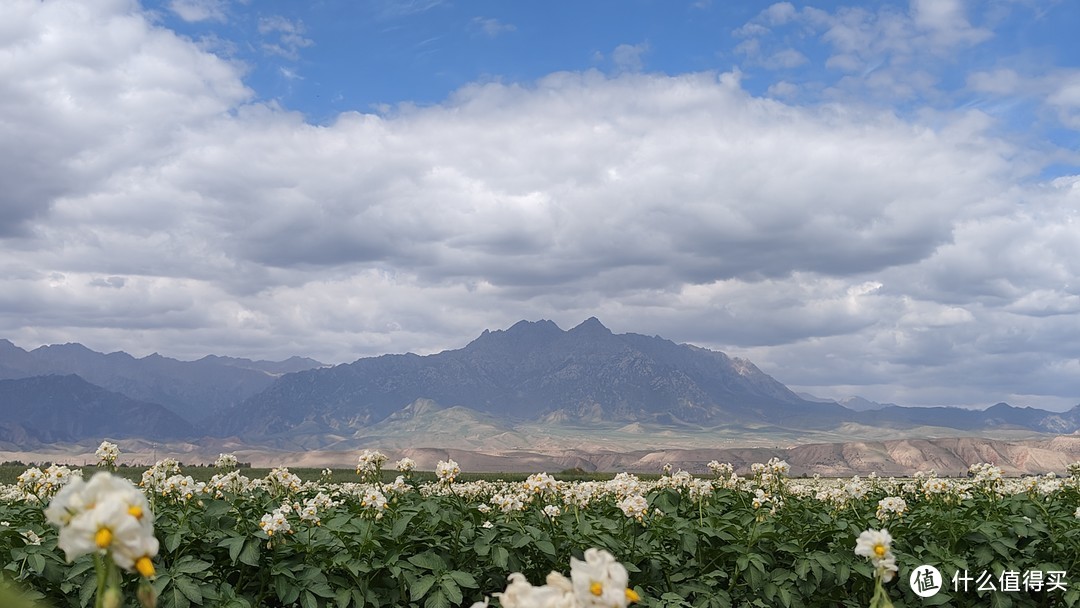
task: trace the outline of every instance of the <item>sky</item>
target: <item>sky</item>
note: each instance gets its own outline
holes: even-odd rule
[[[983,407],[1000,401],[1061,411],[1080,402],[1080,47],[1080,3],[1054,0],[932,0],[847,2],[371,0],[0,0],[0,336],[23,348],[77,341],[97,351],[194,359],[211,354],[278,360],[298,354],[334,364],[386,353],[432,353],[462,347],[486,329],[506,328],[519,320],[551,319],[566,330],[594,315],[613,331],[658,335],[744,357],[791,388],[831,399],[857,395],[886,403]]]

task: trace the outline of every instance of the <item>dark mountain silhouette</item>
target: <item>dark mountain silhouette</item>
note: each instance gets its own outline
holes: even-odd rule
[[[104,355],[77,343],[43,346],[28,352],[5,340],[0,340],[0,379],[13,379],[56,374],[76,374],[91,383],[137,400],[161,404],[191,423],[197,423],[269,387],[280,374],[322,366],[317,361],[295,357],[283,362],[272,362],[209,356],[197,361],[182,361],[153,354],[139,359],[121,351]]]
[[[193,437],[196,433],[192,425],[164,407],[156,404],[138,401],[94,385],[75,375],[48,375],[10,380],[0,380],[0,441],[8,441],[22,445],[35,442],[45,443],[77,441],[87,439],[138,437],[152,439],[175,439]]]
[[[446,407],[462,406],[509,421],[649,421],[664,424],[715,424],[722,423],[791,425],[812,429],[831,424],[847,410],[835,404],[813,403],[802,399],[749,362],[717,352],[637,334],[614,334],[593,317],[565,332],[551,321],[521,322],[504,331],[487,331],[463,348],[426,356],[410,354],[365,358],[346,365],[291,374],[228,412],[213,426],[226,434],[257,436],[286,433],[295,428],[340,433],[373,425],[419,399],[428,399]]]
[[[796,394],[748,361],[703,348],[639,334],[615,334],[593,317],[566,332],[550,321],[522,321],[505,330],[486,331],[463,348],[426,356],[411,354],[371,357],[332,367],[296,357],[279,363],[210,355],[189,363],[155,355],[137,359],[123,352],[100,354],[78,344],[42,347],[28,352],[0,339],[0,378],[20,379],[0,392],[0,441],[47,441],[80,436],[136,436],[150,438],[170,436],[241,436],[252,441],[301,437],[314,448],[351,437],[373,438],[388,427],[404,433],[403,421],[421,402],[432,415],[408,423],[421,429],[425,423],[463,429],[477,419],[497,434],[523,423],[542,429],[564,424],[594,428],[709,429],[767,431],[832,431],[850,423],[899,431],[928,426],[962,431],[1015,430],[1067,434],[1080,430],[1080,405],[1061,413],[999,403],[983,411],[949,407],[905,407],[853,399],[839,403]],[[160,414],[166,408],[186,420]]]

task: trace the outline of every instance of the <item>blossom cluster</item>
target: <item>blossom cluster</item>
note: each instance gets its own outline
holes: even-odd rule
[[[120,454],[119,447],[115,444],[104,440],[95,451],[95,455],[98,459],[98,467],[115,467]]]
[[[509,575],[509,583],[505,590],[495,594],[503,608],[625,608],[629,603],[640,600],[639,594],[629,587],[627,569],[606,551],[593,548],[584,551],[584,561],[571,557],[569,578],[557,572],[551,572],[543,585],[532,586],[523,574],[516,572]],[[485,601],[474,604],[472,608],[481,608],[489,604]]]
[[[437,463],[435,471],[438,480],[442,483],[449,484],[454,482],[457,477],[462,472],[457,462],[449,458],[447,461],[441,461]]]
[[[228,453],[220,453],[214,464],[214,467],[222,469],[236,469],[239,465],[238,459],[234,454]]]
[[[370,482],[377,482],[383,466],[388,459],[386,455],[381,452],[366,449],[359,455],[355,473],[360,476],[362,480]]]
[[[66,466],[53,464],[49,466],[43,471],[36,467],[30,467],[17,477],[17,487],[21,492],[34,496],[37,500],[46,501],[67,485],[74,480],[82,478],[82,470],[73,470]]]
[[[135,570],[145,577],[154,576],[152,559],[158,552],[159,544],[154,534],[152,513],[146,496],[128,481],[107,472],[99,472],[88,482],[76,477],[57,493],[45,511],[46,519],[59,528],[58,545],[70,562],[82,555],[98,552],[107,553],[117,565],[126,570]]]

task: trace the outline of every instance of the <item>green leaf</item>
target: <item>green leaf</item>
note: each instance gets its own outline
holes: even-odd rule
[[[229,549],[228,550],[230,559],[233,564],[235,564],[238,556],[245,543],[246,538],[239,536],[230,536],[220,540],[217,546]]]
[[[192,558],[184,558],[170,569],[175,573],[193,574],[205,571],[213,565],[208,562]]]
[[[339,588],[334,595],[334,601],[336,608],[347,608],[352,600],[352,590],[348,588]]]
[[[946,592],[940,592],[930,597],[922,599],[920,603],[924,606],[938,606],[950,604],[953,598]]]
[[[297,600],[300,593],[300,589],[288,577],[278,575],[273,577],[275,592],[279,600],[285,604],[289,604]]]
[[[305,590],[300,596],[300,603],[302,608],[318,608],[318,603],[314,595],[309,591]]]
[[[416,514],[417,513],[410,513],[394,522],[390,535],[391,538],[396,539],[400,537],[405,531]]]
[[[195,604],[201,604],[203,600],[203,595],[199,586],[190,579],[186,577],[174,577],[173,582],[174,586],[189,600]]]
[[[473,589],[479,587],[479,586],[475,578],[472,574],[465,572],[456,570],[449,573],[450,576],[454,579],[456,583],[462,587]]]
[[[463,600],[463,595],[460,589],[452,577],[446,576],[440,582],[441,590],[444,592],[447,599],[451,604],[456,605],[460,604]]]
[[[451,604],[441,589],[438,589],[428,597],[424,604],[425,608],[449,608]]]
[[[407,561],[418,567],[430,570],[446,570],[446,565],[443,559],[431,551],[425,551],[425,552],[408,558]]]
[[[544,540],[540,540],[535,542],[535,546],[542,552],[552,557],[556,556],[555,546],[550,541]]]
[[[427,574],[417,579],[409,585],[410,597],[412,601],[417,601],[424,597],[433,586],[437,580],[435,576],[431,574]]]
[[[686,532],[681,537],[681,547],[684,553],[692,555],[696,554],[697,542],[697,535],[691,532]]]
[[[243,547],[238,556],[240,562],[250,566],[258,566],[261,549],[261,541],[253,537],[246,540]]]
[[[88,606],[93,597],[97,587],[89,581],[86,582],[79,591],[79,596],[80,606]]]
[[[44,557],[39,554],[34,553],[27,556],[27,563],[36,573],[40,574],[44,571],[46,563]]]
[[[185,594],[174,584],[168,586],[158,599],[163,608],[188,608],[191,603]]]
[[[498,547],[494,547],[492,551],[492,563],[499,568],[506,568],[508,564],[509,553],[506,548],[500,546]]]
[[[182,542],[184,537],[178,532],[174,532],[166,536],[164,546],[169,553],[175,552]]]
[[[332,587],[326,581],[319,581],[311,585],[307,588],[310,592],[320,597],[329,598],[335,597],[335,593]]]

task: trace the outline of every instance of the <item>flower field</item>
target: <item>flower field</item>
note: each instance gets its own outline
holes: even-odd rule
[[[194,481],[172,461],[161,461],[141,475],[156,547],[151,568],[130,568],[117,585],[131,607],[147,599],[138,586],[152,585],[157,605],[166,607],[403,606],[539,605],[535,598],[562,598],[542,605],[720,606],[1044,606],[1080,606],[1080,462],[1058,476],[1006,479],[990,464],[973,465],[968,479],[944,479],[927,472],[910,479],[790,479],[785,462],[773,460],[737,474],[730,465],[710,463],[712,474],[700,477],[672,471],[653,481],[623,473],[608,481],[563,481],[538,473],[521,482],[459,481],[460,471],[452,460],[439,464],[434,481],[417,481],[408,458],[389,466],[382,454],[366,451],[358,463],[355,483],[304,482],[284,468],[250,480],[227,457],[209,482]],[[53,500],[71,502],[74,491],[63,492],[78,474],[56,466],[46,470],[30,469],[13,485],[0,486],[0,565],[3,576],[45,606],[91,606],[100,601],[100,558],[120,549],[102,541],[101,528],[91,529],[86,553],[73,552],[80,517],[95,505],[79,503],[63,518]],[[569,595],[519,594],[525,582],[540,585],[550,573],[577,572],[599,558],[590,548],[605,551],[626,568],[628,589],[570,592],[579,581],[562,577]],[[934,565],[943,577],[938,593],[920,598],[908,578],[921,565]],[[396,468],[401,474],[391,483],[382,482],[382,468]]]

